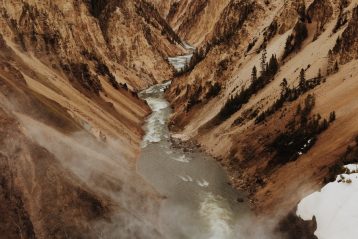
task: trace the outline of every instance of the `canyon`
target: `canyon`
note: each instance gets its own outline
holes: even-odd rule
[[[0,11],[0,233],[4,238],[226,238],[325,238],[329,235],[344,238],[353,238],[354,214],[343,217],[336,216],[338,229],[327,226],[330,216],[340,209],[326,210],[332,205],[341,205],[342,212],[350,211],[351,203],[343,207],[344,195],[351,196],[357,185],[355,166],[358,161],[358,106],[356,98],[358,90],[358,0],[352,0],[180,0],[63,0],[44,1],[36,0],[1,0]],[[343,197],[328,201],[317,209],[316,204],[336,192],[342,193]],[[344,234],[338,234],[346,220],[351,220]]]

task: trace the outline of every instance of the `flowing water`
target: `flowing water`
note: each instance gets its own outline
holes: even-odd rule
[[[182,149],[174,148],[170,140],[170,133],[167,125],[171,110],[170,106],[164,97],[164,92],[171,82],[167,83],[153,86],[140,93],[140,97],[147,101],[153,112],[147,119],[145,128],[146,132],[142,145],[142,155],[138,163],[139,173],[150,183],[155,187],[158,192],[165,196],[160,212],[160,225],[165,237],[172,239],[209,239],[232,239],[240,238],[240,222],[244,220],[249,213],[247,202],[239,203],[237,198],[245,198],[244,194],[237,191],[229,186],[227,175],[214,159],[200,152],[186,152]],[[180,59],[175,59],[176,62],[182,62],[186,59],[183,55]]]

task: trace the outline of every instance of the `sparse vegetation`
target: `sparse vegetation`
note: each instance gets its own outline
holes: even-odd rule
[[[109,0],[93,0],[89,1],[90,6],[90,10],[93,15],[93,16],[98,17],[99,17],[102,12],[106,6],[108,1]]]
[[[248,102],[251,97],[265,87],[269,83],[270,83],[279,69],[279,65],[276,56],[272,55],[268,64],[266,61],[266,51],[264,50],[262,54],[261,61],[261,73],[260,77],[257,77],[257,70],[255,66],[252,71],[252,76],[251,83],[249,87],[245,89],[243,88],[239,94],[235,96],[230,97],[224,106],[219,113],[217,117],[221,120],[225,120],[229,118],[233,114],[239,110],[240,110],[242,106]]]
[[[102,86],[97,76],[91,74],[91,73],[87,64],[83,63],[71,63],[69,64],[63,64],[61,65],[63,70],[68,74],[66,75],[72,76],[72,79],[79,83],[85,89],[98,95],[101,90],[102,90]]]
[[[127,89],[127,85],[123,85],[118,83],[115,77],[109,69],[107,65],[100,60],[94,53],[91,53],[86,50],[85,50],[80,53],[84,56],[89,60],[95,62],[96,72],[98,75],[106,77],[110,83],[115,89],[119,89],[121,87]]]
[[[299,98],[299,96],[300,96],[320,85],[321,83],[324,79],[319,72],[317,77],[307,80],[306,79],[305,73],[304,69],[301,69],[299,79],[299,83],[297,87],[291,88],[288,87],[288,83],[286,79],[283,79],[282,83],[280,84],[281,88],[281,93],[279,99],[278,99],[265,111],[258,115],[255,121],[256,125],[266,120],[266,118],[272,115],[277,111],[283,107],[286,102],[292,102]]]
[[[300,49],[303,42],[308,36],[308,31],[305,22],[301,21],[299,21],[296,25],[293,30],[293,34],[289,35],[286,41],[283,57],[283,59],[284,59],[293,52]]]
[[[276,155],[270,164],[283,164],[287,162],[296,160],[299,156],[309,151],[311,147],[315,144],[318,135],[320,134],[328,128],[330,124],[327,119],[322,119],[321,114],[315,114],[311,117],[310,115],[315,105],[315,96],[310,94],[309,93],[305,99],[303,108],[294,117],[286,126],[287,131],[279,134],[269,146],[269,149],[276,151]]]
[[[189,100],[187,104],[186,110],[187,112],[191,110],[190,109],[197,104],[199,104],[201,102],[200,97],[201,94],[203,89],[202,86],[200,86],[190,95]]]
[[[215,97],[220,94],[221,90],[221,85],[217,82],[213,83],[215,84],[211,84],[209,89],[205,97],[206,99],[210,99]]]
[[[343,12],[343,8],[341,8],[340,11],[340,13],[335,26],[332,31],[334,33],[335,33],[343,27],[341,26],[343,26],[348,23],[347,13],[345,13]]]
[[[339,70],[339,65],[337,60],[335,60],[335,58],[334,54],[332,50],[329,50],[328,54],[328,58],[327,75],[329,75],[334,74],[338,72]],[[340,41],[340,39],[338,36],[337,41]]]
[[[332,67],[332,63],[333,63],[339,59],[339,64],[344,64],[348,62],[353,59],[357,59],[357,54],[352,54],[352,47],[355,47],[357,42],[358,36],[358,6],[355,6],[352,11],[352,16],[347,25],[347,26],[343,32],[342,35],[337,38],[336,43],[332,50],[329,54],[329,59]]]
[[[335,111],[334,111],[330,113],[329,120],[330,123],[335,121],[336,119],[336,115]]]
[[[216,70],[216,74],[218,77],[222,76],[225,71],[229,68],[230,60],[226,58],[220,61]]]
[[[217,25],[214,31],[216,37],[212,41],[210,45],[211,47],[217,45],[222,44],[231,40],[232,38],[244,24],[253,12],[254,12],[255,4],[254,2],[246,1],[232,1],[226,9],[223,14],[227,16],[226,22]]]
[[[248,52],[252,50],[252,49],[255,45],[258,39],[259,38],[254,38],[248,45],[246,52],[248,53]]]

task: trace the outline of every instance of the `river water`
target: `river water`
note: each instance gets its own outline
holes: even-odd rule
[[[229,185],[227,175],[214,159],[200,152],[184,152],[184,149],[176,148],[172,145],[168,128],[168,119],[171,113],[170,105],[164,97],[164,92],[171,82],[162,84],[153,86],[140,93],[140,97],[147,101],[153,112],[147,119],[145,128],[146,134],[142,143],[142,155],[138,163],[138,171],[155,189],[165,197],[160,210],[160,224],[161,230],[166,238],[175,239],[235,239],[240,238],[241,230],[240,225],[247,217],[249,210],[246,200],[242,203],[238,202],[238,198],[246,198],[244,194],[234,189]],[[180,59],[171,59],[177,62],[185,62],[186,58]]]

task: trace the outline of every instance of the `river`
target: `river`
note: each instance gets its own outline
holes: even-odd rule
[[[140,97],[147,101],[152,110],[152,114],[147,118],[145,127],[146,133],[142,143],[142,155],[138,163],[138,172],[165,198],[160,209],[160,224],[161,230],[166,238],[175,239],[237,239],[241,233],[240,222],[246,219],[250,211],[244,194],[231,187],[228,183],[228,178],[225,172],[213,158],[201,152],[186,152],[182,149],[173,146],[170,140],[170,133],[168,127],[168,119],[171,113],[171,108],[168,102],[164,97],[164,91],[171,84],[169,82],[153,86],[140,93]],[[171,59],[181,64],[188,59],[184,56],[180,59]],[[244,202],[238,202],[238,198],[245,198]]]

